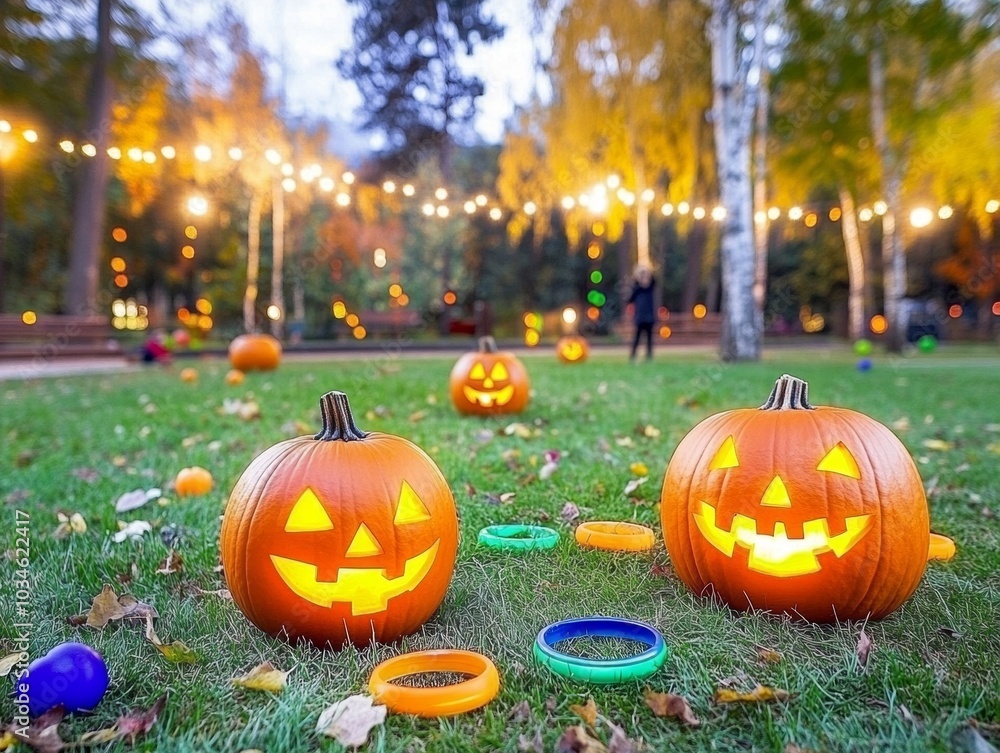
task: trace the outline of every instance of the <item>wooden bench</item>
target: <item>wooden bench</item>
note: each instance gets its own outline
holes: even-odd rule
[[[108,319],[102,316],[41,315],[31,324],[26,324],[19,315],[0,315],[0,359],[15,359],[38,358],[49,360],[60,357],[99,356],[119,356],[123,354],[120,343],[113,338]]]
[[[426,325],[418,311],[411,309],[393,309],[386,311],[358,311],[359,323],[369,335],[377,337],[383,335],[397,337],[407,332],[420,329]]]
[[[721,336],[722,320],[720,313],[707,313],[699,319],[689,312],[669,312],[664,316],[660,316],[653,328],[653,333],[658,342],[666,345],[675,344],[716,344]],[[631,342],[635,327],[631,320],[626,319],[618,322],[613,329],[624,341]]]

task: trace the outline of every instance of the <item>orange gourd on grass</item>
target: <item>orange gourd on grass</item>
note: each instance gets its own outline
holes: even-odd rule
[[[231,366],[236,370],[244,372],[257,370],[262,371],[274,370],[279,365],[282,354],[282,348],[280,342],[272,336],[264,334],[245,334],[237,337],[231,342],[228,350]]]
[[[227,385],[233,386],[237,386],[243,383],[245,379],[245,375],[244,372],[236,369],[230,369],[225,376],[225,381]]]
[[[519,413],[527,406],[530,395],[530,382],[525,368],[513,353],[499,350],[493,337],[484,337],[479,339],[479,350],[464,354],[455,364],[450,375],[450,395],[457,410],[461,413],[479,415],[492,415],[506,413]]]
[[[812,407],[808,401],[808,384],[785,374],[777,382],[767,402],[760,409],[738,409],[714,415],[697,425],[679,444],[667,468],[661,498],[661,518],[665,542],[677,575],[695,594],[716,594],[731,607],[765,609],[816,622],[884,617],[899,607],[916,590],[928,560],[929,516],[921,477],[905,447],[884,425],[860,413],[837,407]]]
[[[174,484],[175,490],[178,496],[198,496],[208,493],[213,487],[213,477],[209,471],[199,466],[186,467],[177,473]]]
[[[250,621],[264,631],[293,642],[304,640],[337,648],[347,643],[389,642],[415,631],[435,613],[447,590],[454,569],[458,540],[457,514],[451,490],[438,467],[421,449],[402,437],[357,429],[345,393],[331,391],[320,400],[324,427],[318,434],[290,439],[274,445],[253,460],[235,485],[225,510],[220,537],[222,563],[233,599]]]
[[[589,354],[589,345],[586,339],[579,335],[567,335],[560,338],[556,344],[556,354],[559,361],[568,364],[581,363],[586,360]]]

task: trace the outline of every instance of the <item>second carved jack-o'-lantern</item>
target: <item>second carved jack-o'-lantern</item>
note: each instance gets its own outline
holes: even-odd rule
[[[484,337],[479,340],[479,351],[464,354],[455,364],[450,374],[450,394],[456,409],[462,413],[484,415],[521,412],[529,402],[530,385],[526,369],[513,353],[498,350],[493,337]]]
[[[899,607],[916,589],[928,558],[929,516],[921,478],[905,447],[885,426],[862,414],[842,408],[810,406],[805,382],[786,375],[778,380],[769,400],[759,409],[740,409],[717,414],[700,423],[680,442],[668,466],[661,498],[661,518],[666,546],[678,576],[696,593],[715,593],[731,606],[779,611],[812,621],[881,618]]]
[[[322,398],[323,429],[319,434],[282,441],[257,457],[243,473],[232,492],[224,516],[220,538],[222,562],[233,599],[250,620],[265,632],[294,641],[303,638],[320,645],[366,644],[372,641],[388,642],[415,631],[436,611],[446,592],[453,573],[458,539],[457,514],[450,488],[436,465],[421,449],[401,437],[380,433],[365,433],[355,426],[345,394],[333,391]]]
[[[586,339],[579,335],[567,335],[560,338],[556,344],[556,355],[560,362],[571,364],[584,362],[589,354],[589,345]]]

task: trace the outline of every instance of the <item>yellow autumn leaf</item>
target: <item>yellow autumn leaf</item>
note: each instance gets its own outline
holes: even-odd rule
[[[244,675],[232,679],[232,684],[252,690],[257,690],[279,694],[285,687],[289,672],[279,670],[269,661],[265,661],[252,669]]]
[[[635,475],[641,477],[649,475],[649,469],[644,463],[640,462],[633,462],[630,466],[630,471]]]
[[[596,724],[598,709],[592,697],[588,697],[587,701],[584,705],[576,704],[572,704],[569,709],[585,722],[592,727]]]
[[[924,439],[921,444],[924,448],[937,451],[947,451],[952,449],[952,444],[948,441],[937,439]]]
[[[751,692],[742,692],[728,688],[717,688],[714,695],[714,702],[722,704],[726,703],[747,702],[752,703],[774,701],[787,701],[790,693],[782,689],[761,685],[757,685]]]
[[[163,656],[169,661],[173,663],[195,663],[198,659],[197,655],[194,651],[181,641],[176,640],[169,644],[158,643],[154,644]]]

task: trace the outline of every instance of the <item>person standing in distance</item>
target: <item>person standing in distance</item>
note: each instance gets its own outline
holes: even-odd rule
[[[641,337],[644,333],[646,340],[646,359],[650,360],[652,356],[652,332],[656,317],[656,309],[654,297],[655,285],[655,279],[649,266],[644,264],[640,264],[635,267],[633,288],[628,303],[633,305],[633,318],[635,326],[635,332],[630,354],[630,361],[634,362]]]

